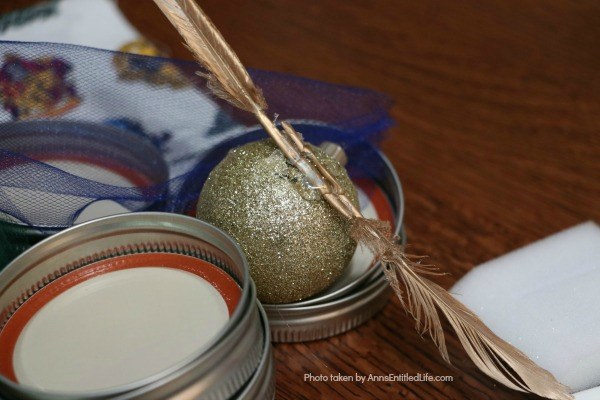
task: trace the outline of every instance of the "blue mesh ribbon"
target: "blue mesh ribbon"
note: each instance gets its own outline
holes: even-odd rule
[[[34,227],[36,232],[51,233],[73,224],[89,204],[106,199],[132,211],[151,209],[182,213],[192,207],[209,172],[231,147],[266,136],[252,117],[211,96],[207,91],[205,79],[196,74],[198,67],[192,62],[128,54],[65,44],[0,42],[0,230],[7,226]],[[356,173],[376,174],[377,166],[370,163],[368,155],[383,131],[392,124],[389,115],[390,99],[370,90],[326,83],[274,72],[251,70],[250,74],[263,91],[271,110],[291,121],[307,140],[317,144],[326,140],[340,143],[350,154],[351,166],[363,165]],[[88,165],[84,174],[78,170],[77,163]]]

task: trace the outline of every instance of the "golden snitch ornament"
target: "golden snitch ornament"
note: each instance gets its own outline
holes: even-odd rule
[[[251,275],[256,285],[259,299],[266,303],[287,303],[301,300],[316,294],[330,286],[341,274],[350,261],[356,248],[355,242],[350,238],[350,223],[324,200],[315,188],[311,187],[301,172],[290,164],[272,140],[268,139],[241,146],[230,151],[226,157],[211,173],[201,192],[197,207],[197,217],[215,225],[231,235],[240,245],[248,258]],[[311,146],[318,160],[325,165],[337,179],[354,204],[358,206],[357,193],[345,169],[321,149]]]

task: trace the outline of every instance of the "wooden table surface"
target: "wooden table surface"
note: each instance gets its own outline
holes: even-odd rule
[[[402,179],[406,197],[406,224],[413,252],[429,255],[434,263],[451,274],[437,280],[447,288],[476,265],[585,220],[600,220],[600,3],[592,1],[546,0],[385,1],[201,0],[201,4],[247,66],[291,73],[325,81],[371,88],[388,94],[396,101],[391,112],[398,125],[388,132],[384,147]],[[276,344],[277,399],[535,399],[508,389],[481,374],[466,357],[454,335],[448,338],[453,367],[444,363],[432,343],[416,334],[412,322],[394,299],[377,317],[355,330],[327,340],[298,344]],[[119,5],[135,26],[151,39],[167,44],[177,58],[190,58],[175,31],[148,0],[121,0]],[[453,376],[452,383],[306,383],[303,374],[356,374],[422,373]]]

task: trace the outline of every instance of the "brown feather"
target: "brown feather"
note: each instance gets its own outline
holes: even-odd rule
[[[201,64],[209,71],[207,77],[210,90],[216,95],[230,102],[237,107],[254,113],[256,109],[263,110],[268,107],[260,89],[256,87],[243,65],[207,16],[193,0],[154,0],[157,5],[179,32],[184,39],[187,46]]]

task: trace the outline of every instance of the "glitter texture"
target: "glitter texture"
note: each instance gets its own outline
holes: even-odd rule
[[[259,299],[266,303],[287,303],[307,298],[327,288],[339,277],[352,257],[356,247],[349,235],[349,223],[321,197],[317,190],[311,187],[304,176],[294,167],[290,165],[271,139],[253,143],[231,150],[227,156],[211,173],[200,195],[197,210],[197,217],[215,225],[231,235],[240,245],[248,258],[251,275],[256,285]],[[318,148],[312,147],[318,159],[334,175],[354,203],[358,204],[356,191],[344,168]]]

